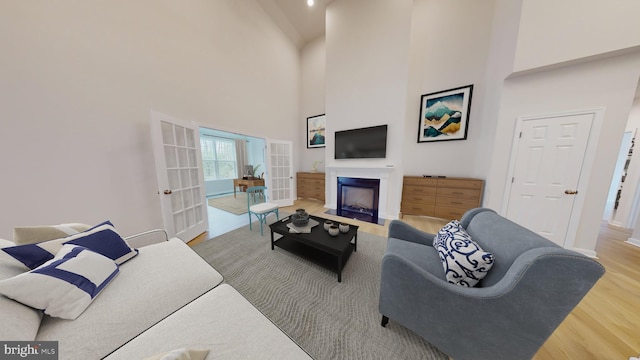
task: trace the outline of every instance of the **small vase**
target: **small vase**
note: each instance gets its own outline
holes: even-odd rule
[[[309,214],[303,209],[296,209],[296,212],[291,216],[293,225],[302,227],[303,226],[307,225],[309,221]]]
[[[331,236],[337,236],[340,232],[339,227],[336,225],[331,225],[331,226],[328,231]]]
[[[343,233],[347,233],[348,232],[350,227],[349,224],[344,223],[340,223],[339,226],[339,231]]]
[[[328,231],[331,226],[333,225],[333,221],[329,220],[325,220],[324,225],[324,229]]]

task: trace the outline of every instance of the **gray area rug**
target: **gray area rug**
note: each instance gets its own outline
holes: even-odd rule
[[[212,198],[208,198],[208,205],[233,214],[237,215],[246,214],[248,211],[247,197],[245,192],[238,192],[234,198],[234,195],[230,195]]]
[[[292,338],[316,360],[357,359],[448,359],[445,355],[416,335],[392,320],[384,329],[380,324],[381,316],[378,311],[378,301],[381,261],[386,245],[386,238],[362,232],[358,233],[358,251],[353,253],[343,271],[342,282],[338,283],[336,274],[277,247],[272,251],[270,247],[270,234],[267,228],[263,237],[259,233],[259,225],[254,224],[252,231],[246,226],[194,246],[194,250],[224,276],[226,282],[236,289],[266,316]]]

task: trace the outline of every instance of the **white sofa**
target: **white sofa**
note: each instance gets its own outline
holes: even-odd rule
[[[58,341],[60,359],[141,359],[180,348],[195,349],[210,349],[207,359],[312,359],[309,355],[228,284],[224,284],[222,276],[179,239],[173,239],[139,247],[139,255],[119,266],[121,271],[76,320],[66,320],[48,316],[37,310],[0,295],[0,341]],[[0,280],[11,278],[29,269],[0,250]],[[0,239],[0,247],[13,246],[12,242]]]

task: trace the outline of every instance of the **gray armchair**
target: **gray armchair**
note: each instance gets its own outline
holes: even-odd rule
[[[390,223],[387,249],[382,262],[379,310],[382,315],[382,326],[386,326],[390,319],[415,332],[455,360],[476,359],[530,359],[565,318],[606,271],[599,263],[579,253],[565,249],[484,207],[467,211],[460,222],[472,238],[485,250],[494,253],[496,263],[476,287],[469,288],[447,283],[438,253],[432,246],[434,235],[420,231],[403,222],[395,220]]]

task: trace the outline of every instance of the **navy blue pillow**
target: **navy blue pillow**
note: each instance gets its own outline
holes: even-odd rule
[[[106,221],[83,232],[59,239],[46,241],[34,244],[28,244],[3,248],[2,250],[21,262],[31,269],[34,269],[54,257],[64,244],[71,244],[81,246],[110,258],[119,265],[134,257],[138,254],[138,250],[130,247],[123,238],[119,235],[110,221]]]

